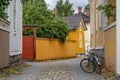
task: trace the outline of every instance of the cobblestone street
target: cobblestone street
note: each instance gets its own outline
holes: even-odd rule
[[[58,60],[54,61],[53,59],[53,61],[37,62],[26,62],[31,65],[29,68],[24,69],[24,71],[20,74],[14,75],[9,78],[4,78],[0,79],[1,80],[105,80],[102,77],[94,73],[88,74],[90,73],[86,73],[81,70],[79,66],[80,58],[71,58],[73,59]]]
[[[32,80],[30,79],[35,80],[74,80],[73,73],[72,75],[71,71],[72,73],[71,68],[68,64],[62,63],[58,64],[51,64],[47,65],[44,67],[38,72],[37,73],[35,76],[28,80]]]

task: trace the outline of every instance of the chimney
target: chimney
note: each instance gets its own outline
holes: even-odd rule
[[[54,8],[53,10],[53,14],[57,15],[57,8]]]
[[[88,9],[85,10],[85,15],[88,16],[90,16],[90,10]]]
[[[78,13],[82,13],[82,7],[78,7]]]

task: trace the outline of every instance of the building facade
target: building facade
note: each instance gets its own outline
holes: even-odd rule
[[[7,11],[8,9],[8,17],[9,15],[8,20],[10,23],[10,39],[9,37],[10,41],[9,43],[11,44],[9,45],[10,49],[10,64],[16,63],[17,62],[21,59],[22,49],[22,0],[11,0],[10,2],[10,6],[9,4]]]
[[[90,18],[92,21],[90,23],[90,28],[91,44],[91,48],[98,49],[96,50],[101,50],[100,55],[102,52],[104,59],[105,57],[105,66],[106,68],[119,74],[120,74],[120,48],[119,50],[120,44],[120,40],[119,36],[120,32],[120,15],[119,17],[120,11],[120,7],[119,9],[120,1],[118,0],[91,0],[90,3],[91,7],[90,5]],[[113,19],[113,17],[109,17],[109,18],[102,13],[103,12],[96,9],[99,5],[107,5],[109,4],[113,4],[111,5],[116,6],[116,9],[112,11],[113,12],[111,13],[116,15],[116,20]]]
[[[90,31],[89,21],[90,23],[89,13],[88,15],[83,13],[82,11],[82,7],[78,7],[78,13],[74,14],[70,16],[64,17],[64,20],[68,23],[69,27],[72,31],[70,32],[68,36],[68,40],[75,40],[76,42],[76,53],[85,53],[87,50],[87,46],[91,45],[90,44],[90,35],[89,37]]]

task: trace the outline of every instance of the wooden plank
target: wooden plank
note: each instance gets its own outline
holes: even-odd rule
[[[9,66],[9,32],[2,30],[0,30],[0,68],[3,68]]]
[[[23,36],[23,49],[22,58],[25,59],[33,59],[34,57],[34,37],[32,36]]]
[[[105,37],[104,35],[105,41],[105,64],[108,69],[114,71],[116,70],[116,65],[115,67],[116,63],[116,27],[114,27],[106,31],[105,32]]]
[[[75,57],[76,55],[76,42],[74,41],[66,41],[63,43],[62,44],[59,40],[55,39],[43,39],[37,38],[36,43],[36,60],[42,60],[55,59],[62,58]]]

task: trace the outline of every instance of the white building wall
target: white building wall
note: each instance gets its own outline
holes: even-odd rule
[[[88,23],[87,25],[86,23],[87,29],[85,32],[85,51],[89,50],[90,48],[90,23]]]
[[[116,13],[117,11],[116,20],[116,39],[117,37],[116,41],[117,39],[116,43],[117,47],[116,48],[116,71],[119,75],[120,73],[120,0],[116,0]]]
[[[10,56],[17,55],[17,54],[21,54],[22,52],[22,4],[21,0],[13,0],[11,1],[10,2],[10,6],[8,8],[8,17],[9,15],[8,21],[10,21]]]

